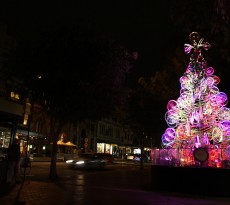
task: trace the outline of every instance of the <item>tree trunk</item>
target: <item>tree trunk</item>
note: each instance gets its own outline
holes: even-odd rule
[[[141,163],[140,166],[141,169],[144,169],[144,158],[143,158],[144,157],[144,147],[143,144],[141,145],[141,159],[140,159],[140,163]],[[143,142],[142,142],[143,143]]]
[[[63,125],[60,123],[58,123],[57,129],[58,130],[54,131],[55,127],[55,120],[51,120],[51,136],[53,139],[53,146],[52,150],[51,157],[50,172],[49,177],[51,180],[55,180],[59,178],[58,177],[56,165],[56,161],[57,157],[56,158],[57,150],[57,145],[58,137],[62,128]]]
[[[51,155],[51,160],[50,169],[50,173],[49,178],[52,180],[56,180],[58,178],[56,166],[56,161],[57,145],[57,138],[59,137],[55,136],[54,135],[53,146],[53,147]]]

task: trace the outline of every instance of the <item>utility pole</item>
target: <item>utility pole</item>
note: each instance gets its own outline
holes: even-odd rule
[[[140,146],[141,150],[140,163],[140,169],[144,169],[144,162],[143,158],[144,154],[144,132],[142,133],[143,135],[141,135],[141,141]]]

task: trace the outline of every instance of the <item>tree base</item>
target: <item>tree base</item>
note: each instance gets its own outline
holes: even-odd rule
[[[159,191],[165,191],[185,193],[192,194],[196,194],[218,196],[225,196],[230,197],[230,191],[229,187],[230,181],[230,169],[216,168],[187,167],[173,167],[167,166],[151,165],[152,186],[154,190]]]

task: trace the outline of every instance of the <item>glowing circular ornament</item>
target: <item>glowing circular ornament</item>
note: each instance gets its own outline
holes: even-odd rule
[[[220,114],[222,118],[226,120],[230,120],[230,109],[226,107],[222,107],[222,111],[221,109],[222,112]]]
[[[223,130],[223,135],[226,135],[224,136],[229,135],[230,135],[230,121],[226,120],[223,121],[219,123],[219,127]]]
[[[184,88],[183,87],[180,91],[180,93],[181,97],[185,97],[187,94],[187,92],[188,90]]]
[[[165,132],[165,133],[167,136],[167,140],[169,141],[173,141],[177,138],[176,137],[175,129],[171,128],[167,128]]]
[[[184,97],[180,96],[177,100],[178,107],[183,108],[184,108],[185,102],[184,101]]]
[[[162,137],[162,142],[163,146],[167,147],[171,147],[173,145],[174,141],[168,141],[168,136],[165,134],[163,134]]]
[[[211,94],[217,94],[219,92],[219,88],[215,86],[211,86],[213,87],[210,89]]]
[[[208,77],[206,80],[208,86],[213,86],[214,84],[214,78],[212,77]]]
[[[171,142],[168,141],[166,137],[165,139],[165,133],[164,135],[163,133],[162,138],[161,140],[163,145],[166,146],[170,145]]]
[[[210,96],[212,96],[208,93],[205,93],[204,97],[203,95],[203,102],[207,102],[207,104],[210,99]]]
[[[214,80],[214,84],[216,84],[216,85],[220,83],[220,78],[217,76],[213,76]]]
[[[174,110],[170,110],[166,112],[165,116],[165,120],[170,127],[176,127],[178,123],[178,113]]]
[[[204,78],[202,78],[200,82],[200,86],[202,94],[206,93],[207,87],[207,80]]]
[[[192,41],[196,41],[197,42],[198,41],[200,37],[199,38],[199,33],[195,32],[193,32],[189,34],[189,39]]]
[[[223,106],[227,105],[228,101],[227,96],[224,92],[219,92],[216,96],[216,101],[218,105]]]
[[[179,82],[183,85],[188,83],[188,77],[186,76],[182,76],[179,80]]]
[[[162,135],[162,141],[163,145],[167,146],[171,146],[174,142],[176,138],[176,134],[174,129],[172,128],[168,128],[164,131],[166,132]]]
[[[170,110],[177,107],[177,102],[174,100],[170,100],[167,105],[167,109]]]
[[[218,127],[214,127],[212,133],[212,139],[215,144],[217,144],[221,142],[222,142],[223,138],[223,133],[222,129]]]
[[[214,68],[213,67],[210,67],[206,68],[206,74],[207,76],[211,76],[214,72]]]
[[[182,140],[184,138],[185,134],[185,126],[183,124],[179,124],[179,125],[176,129],[176,135],[179,140]]]

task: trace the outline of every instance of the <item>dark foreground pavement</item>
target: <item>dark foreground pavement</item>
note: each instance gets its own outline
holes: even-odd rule
[[[141,169],[137,167],[131,167],[127,168],[119,167],[114,170],[109,170],[102,172],[89,172],[85,174],[80,172],[73,176],[63,174],[57,182],[53,182],[48,179],[46,173],[39,175],[33,175],[31,170],[31,175],[27,176],[24,182],[16,185],[10,193],[0,198],[0,205],[14,205],[18,204],[33,205],[62,205],[66,204],[70,205],[74,204],[79,205],[145,205],[230,205],[230,198],[182,194],[176,193],[158,192],[151,190],[151,180],[150,167],[145,167]]]

